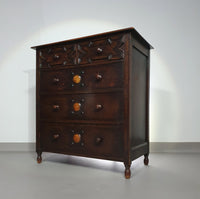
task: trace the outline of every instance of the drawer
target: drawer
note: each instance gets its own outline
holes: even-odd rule
[[[39,50],[38,54],[39,64],[40,68],[49,68],[53,67],[57,65],[68,66],[66,65],[71,65],[75,64],[76,54],[76,52],[75,45],[60,45],[58,46],[54,46],[46,48]]]
[[[109,37],[97,38],[85,41],[79,42],[77,45],[78,59],[78,63],[81,64],[85,64],[90,63],[103,61],[116,60],[123,59],[124,57],[124,44],[125,36],[120,34],[116,34],[118,35],[112,35]]]
[[[41,134],[41,146],[43,151],[55,152],[66,153],[77,155],[81,155],[97,157],[101,156],[102,157],[123,157],[123,135],[122,126],[112,126],[80,125],[72,125],[74,124],[64,125],[41,124],[40,130]]]
[[[80,68],[76,68],[61,70],[41,70],[40,75],[40,91],[43,92],[69,91],[91,89],[114,88],[119,88],[123,86],[123,67],[122,62],[118,62],[118,63],[107,64],[95,66],[84,67]]]
[[[97,94],[84,94],[53,96],[48,96],[44,95],[40,97],[40,116],[43,120],[48,121],[55,121],[78,120],[95,120],[118,121],[123,119],[123,96],[121,91],[117,93]]]

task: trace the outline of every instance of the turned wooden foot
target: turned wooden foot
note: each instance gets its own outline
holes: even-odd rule
[[[39,165],[42,161],[42,157],[41,155],[42,153],[41,152],[37,152],[37,162]]]
[[[130,179],[131,175],[130,164],[123,163],[125,164],[125,170],[124,174],[126,179]]]
[[[125,177],[126,179],[130,179],[131,173],[130,168],[125,168]]]
[[[149,154],[145,154],[144,157],[144,164],[147,165],[149,164],[149,157],[148,159]]]

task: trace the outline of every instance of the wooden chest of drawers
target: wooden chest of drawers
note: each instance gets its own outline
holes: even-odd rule
[[[51,152],[112,160],[124,162],[125,168],[125,177],[130,179],[130,168],[132,160],[144,155],[144,163],[148,166],[149,144],[149,62],[151,45],[145,41],[139,33],[133,28],[128,28],[115,31],[55,43],[32,47],[36,52],[36,76],[37,80],[36,91],[36,144],[37,160],[39,164],[42,161],[41,152]]]

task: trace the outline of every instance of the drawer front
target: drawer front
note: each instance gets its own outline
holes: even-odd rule
[[[55,45],[38,50],[38,59],[39,67],[42,68],[51,68],[57,66],[57,65],[62,66],[85,64],[97,63],[102,61],[107,62],[111,60],[119,60],[124,58],[124,51],[125,51],[124,47],[125,39],[126,35],[120,34],[116,34],[118,35],[112,35],[108,37],[101,37],[78,42],[74,44],[69,44]]]
[[[41,96],[40,103],[40,116],[42,120],[49,121],[55,121],[78,120],[103,120],[118,121],[123,119],[123,101],[122,92],[117,93],[101,94],[85,94],[54,96]]]
[[[40,89],[42,92],[63,91],[68,91],[81,90],[90,89],[113,88],[119,88],[123,86],[123,67],[122,62],[118,62],[120,63],[105,64],[103,65],[86,67],[69,69],[63,70],[42,70],[40,73]]]
[[[71,65],[75,64],[76,56],[76,52],[75,45],[60,45],[58,46],[50,47],[39,50],[39,64],[40,68],[49,68],[53,67],[57,65],[68,66],[66,65]]]
[[[66,153],[71,153],[77,155],[95,156],[110,157],[123,157],[123,141],[122,126],[106,126],[84,125],[78,125],[80,126],[69,124],[71,125],[64,125],[42,124],[40,129],[41,135],[41,144],[43,151]]]
[[[111,35],[110,37],[98,38],[80,42],[77,44],[78,58],[78,63],[80,64],[84,64],[102,61],[116,60],[123,59],[124,57],[124,45],[125,35],[119,34],[117,35]]]

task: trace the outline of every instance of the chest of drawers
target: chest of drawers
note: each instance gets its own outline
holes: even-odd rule
[[[36,51],[36,143],[37,160],[40,164],[42,160],[42,152],[60,153],[64,154],[105,159],[124,162],[125,168],[125,177],[130,179],[130,167],[133,160],[143,155],[145,165],[148,165],[149,145],[149,67],[149,62],[151,45],[146,41],[142,37],[134,28],[129,28],[60,42],[31,47]]]

